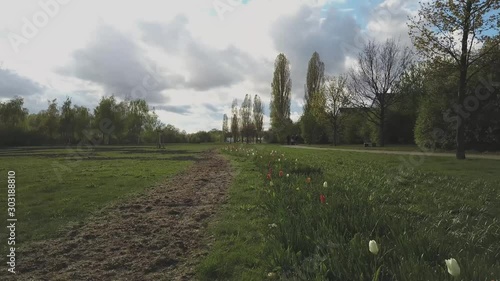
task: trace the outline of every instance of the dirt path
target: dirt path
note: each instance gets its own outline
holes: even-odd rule
[[[30,252],[19,253],[18,273],[15,280],[192,280],[195,263],[207,252],[207,247],[201,243],[205,235],[203,230],[212,216],[226,199],[226,192],[232,178],[232,173],[228,162],[214,152],[206,152],[190,169],[161,184],[144,194],[118,204],[105,210],[81,226],[68,231],[62,238],[34,243]]]
[[[285,146],[291,148],[309,149],[322,150],[335,150],[339,151],[360,152],[382,154],[410,155],[419,155],[439,157],[455,157],[455,154],[451,153],[439,153],[416,151],[400,151],[378,150],[349,149],[335,148],[328,148],[308,146],[295,145],[293,146]],[[473,159],[485,159],[500,160],[500,155],[489,155],[467,154],[466,152],[466,158]]]

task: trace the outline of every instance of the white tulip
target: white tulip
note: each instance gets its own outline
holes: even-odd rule
[[[323,187],[326,188],[328,187],[328,185],[326,181],[323,183]]]
[[[270,182],[270,186],[273,186],[273,182],[271,180]]]
[[[378,246],[375,240],[370,240],[369,243],[369,251],[374,254],[378,254],[379,250]]]
[[[287,174],[286,173],[286,177],[289,177],[291,175]]]
[[[456,277],[460,275],[460,268],[457,262],[454,258],[449,258],[451,259],[446,259],[445,261],[449,274],[455,277]]]

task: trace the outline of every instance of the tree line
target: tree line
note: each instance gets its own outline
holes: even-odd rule
[[[233,99],[231,107],[231,114],[230,118],[224,113],[223,118],[222,133],[225,142],[247,142],[245,143],[253,142],[257,143],[262,141],[264,109],[262,102],[259,96],[255,95],[252,102],[252,95],[246,94],[240,107],[238,107],[238,99]]]
[[[314,52],[309,62],[304,90],[304,102],[303,113],[298,122],[292,122],[290,115],[291,92],[290,63],[285,54],[279,54],[275,61],[275,69],[271,87],[271,127],[268,133],[270,142],[283,143],[287,135],[300,134],[305,143],[314,144],[324,143],[341,144],[377,143],[383,147],[386,143],[397,144],[417,144],[423,149],[456,149],[456,159],[465,159],[465,149],[496,150],[500,149],[500,37],[498,33],[500,22],[500,0],[474,0],[458,1],[437,0],[432,2],[422,3],[417,15],[409,19],[408,25],[416,53],[401,45],[397,40],[389,39],[384,42],[370,41],[363,45],[354,66],[345,73],[335,76],[327,76],[319,54]]]
[[[114,96],[108,96],[101,99],[99,103],[92,111],[88,108],[73,104],[69,96],[60,107],[56,99],[48,101],[48,108],[37,113],[30,113],[24,106],[23,98],[19,97],[0,103],[0,146],[45,145],[74,145],[84,141],[102,144],[154,144],[161,146],[165,143],[184,143],[219,142],[222,138],[222,131],[215,129],[189,134],[169,124],[166,125],[160,121],[154,109],[149,107],[146,101],[141,99],[118,102]]]

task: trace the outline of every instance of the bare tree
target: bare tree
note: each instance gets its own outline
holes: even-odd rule
[[[379,142],[382,147],[385,143],[384,133],[387,110],[396,102],[397,95],[393,92],[405,72],[412,62],[412,53],[408,47],[403,48],[393,39],[388,39],[385,43],[381,44],[371,41],[368,42],[358,56],[357,65],[349,71],[349,79],[348,86],[353,98],[353,105],[359,108],[361,108],[368,120],[378,126],[379,130]]]
[[[339,140],[339,128],[341,120],[341,116],[340,114],[341,108],[348,106],[350,102],[348,92],[346,88],[347,86],[347,75],[341,75],[339,76],[334,76],[327,78],[324,87],[323,91],[325,95],[325,110],[329,120],[331,123],[333,131],[333,144],[336,146]]]

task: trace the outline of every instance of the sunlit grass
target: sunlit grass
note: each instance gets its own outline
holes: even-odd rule
[[[375,280],[378,272],[378,280],[455,280],[446,270],[445,259],[456,258],[462,270],[459,280],[492,280],[500,278],[500,189],[498,185],[498,176],[491,172],[500,170],[500,160],[478,160],[458,161],[451,158],[429,157],[418,165],[403,167],[397,155],[378,155],[349,152],[304,150],[271,146],[241,146],[226,152],[237,157],[239,161],[252,162],[260,172],[261,188],[256,190],[267,220],[276,224],[276,228],[266,235],[266,247],[272,250],[266,271],[273,271],[283,279],[314,280]],[[370,240],[376,240],[380,247],[380,251],[376,256],[370,252],[368,246]],[[272,187],[267,178],[269,164],[272,169]],[[289,173],[291,177],[278,177],[281,169],[285,174]],[[248,148],[255,148],[253,157],[249,153]],[[320,194],[326,198],[325,203],[321,203]],[[311,183],[306,182],[307,177],[311,177]],[[327,187],[323,186],[324,180],[328,182]],[[278,150],[271,155],[271,150]]]

